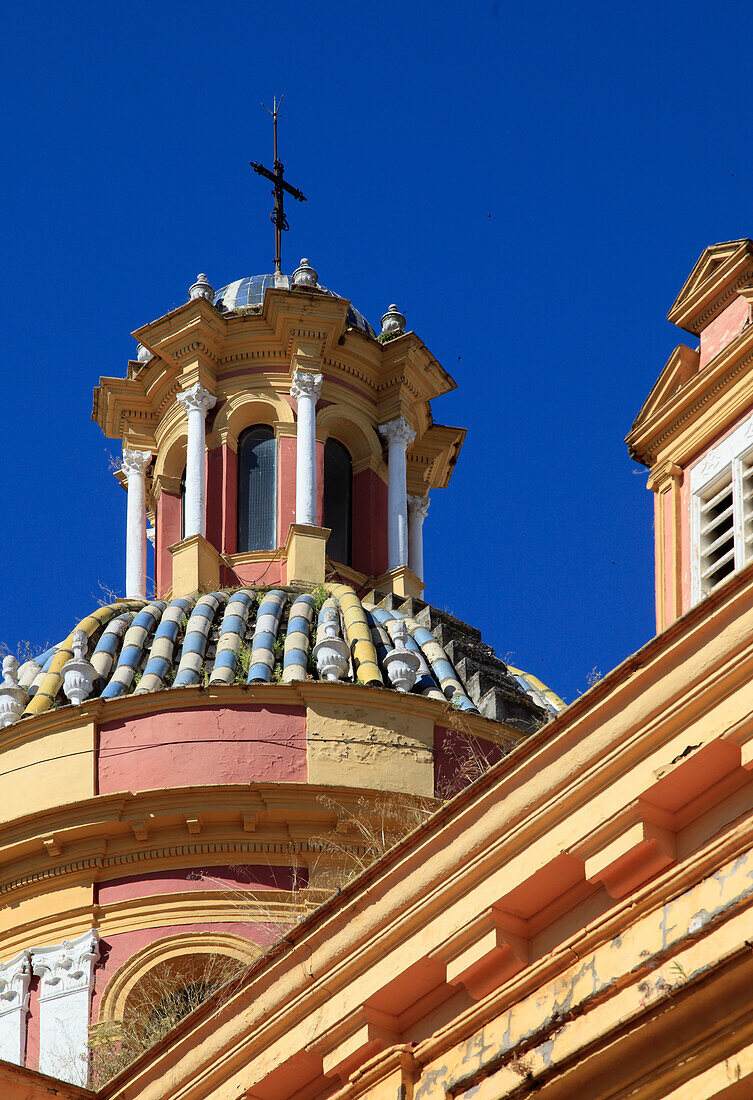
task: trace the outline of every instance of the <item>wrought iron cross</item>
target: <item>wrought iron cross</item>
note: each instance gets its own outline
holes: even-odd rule
[[[288,230],[289,226],[284,213],[283,199],[285,191],[295,199],[302,202],[307,200],[301,191],[286,182],[283,177],[284,167],[278,156],[277,125],[279,110],[284,96],[280,96],[279,103],[274,96],[272,111],[262,104],[272,117],[274,134],[274,170],[270,171],[257,162],[250,162],[251,167],[259,174],[273,182],[274,208],[270,218],[275,227],[275,273],[281,273],[281,233]]]

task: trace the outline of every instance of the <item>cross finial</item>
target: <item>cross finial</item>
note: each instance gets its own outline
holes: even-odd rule
[[[262,104],[271,116],[273,121],[274,147],[274,164],[271,172],[260,164],[255,162],[250,162],[253,169],[259,174],[270,180],[274,185],[272,192],[275,201],[271,219],[275,227],[275,274],[281,274],[281,232],[290,229],[284,213],[283,199],[285,191],[298,201],[307,201],[303,193],[286,182],[283,177],[284,173],[284,167],[278,156],[277,126],[280,107],[284,96],[280,96],[279,103],[275,95],[273,102],[273,109],[271,110]]]

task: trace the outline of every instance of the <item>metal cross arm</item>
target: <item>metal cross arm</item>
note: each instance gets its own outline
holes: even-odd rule
[[[281,175],[284,170],[283,166],[280,162],[276,162],[276,171],[272,172],[267,169],[261,164],[254,162],[249,162],[256,172],[268,179],[275,184],[275,189],[279,186],[293,197],[299,201],[307,201],[306,197],[302,192],[285,181]]]

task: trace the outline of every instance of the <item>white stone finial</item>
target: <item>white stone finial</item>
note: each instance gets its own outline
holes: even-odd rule
[[[347,672],[349,660],[349,646],[339,635],[340,625],[340,616],[337,607],[325,605],[320,613],[317,634],[319,639],[313,649],[313,657],[321,680],[336,681],[342,680]]]
[[[402,620],[397,620],[392,629],[391,635],[395,648],[386,654],[383,661],[390,682],[395,689],[404,693],[410,692],[415,684],[420,664],[420,659],[416,651],[406,648],[409,635],[406,623]]]
[[[189,299],[191,300],[199,298],[203,298],[212,303],[214,299],[214,290],[207,280],[206,274],[200,273],[197,277],[196,282],[189,288]]]
[[[302,258],[299,266],[293,274],[292,280],[293,286],[312,287],[316,287],[318,282],[318,273],[311,267],[307,258]]]
[[[151,526],[146,529],[146,537],[150,544],[154,547],[156,544],[156,532],[155,527]]]
[[[396,304],[391,304],[386,313],[381,317],[382,331],[382,335],[402,335],[405,331],[406,318],[399,310]]]
[[[74,656],[62,666],[61,673],[63,677],[63,692],[72,705],[79,705],[91,694],[97,674],[93,666],[86,658],[89,640],[85,630],[79,629],[72,634],[71,647]]]
[[[154,356],[143,344],[139,343],[137,349],[137,361],[142,364],[148,363]]]
[[[18,662],[14,656],[8,655],[3,660],[2,667],[3,679],[0,685],[0,728],[5,728],[15,723],[21,716],[28,700],[28,694],[18,683]]]

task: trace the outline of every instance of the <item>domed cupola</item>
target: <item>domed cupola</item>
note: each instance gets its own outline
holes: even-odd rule
[[[124,455],[122,479],[128,489],[127,597],[146,598],[146,513],[155,531],[157,598],[248,584],[321,583],[328,579],[406,597],[424,595],[422,529],[431,490],[446,487],[466,432],[434,423],[430,402],[456,386],[419,337],[405,329],[405,317],[390,305],[380,337],[348,300],[320,285],[316,270],[304,259],[293,275],[271,274],[239,279],[215,292],[204,274],[189,289],[187,303],[134,332],[140,347],[124,378],[103,378],[95,393],[94,416],[107,436],[121,440]]]

